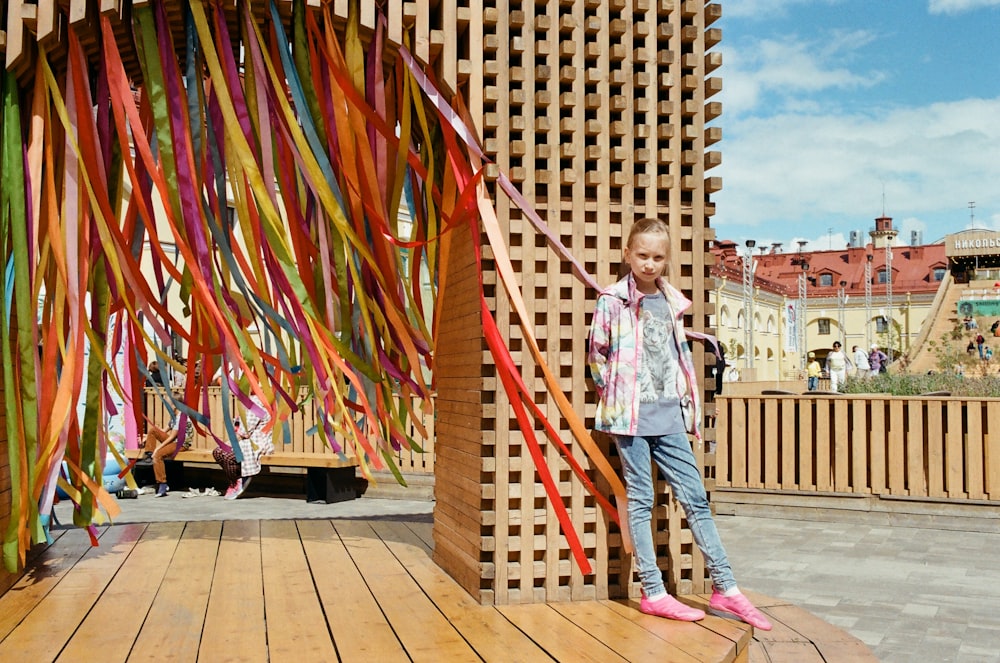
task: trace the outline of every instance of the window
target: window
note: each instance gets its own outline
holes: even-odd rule
[[[876,332],[880,334],[888,333],[889,328],[888,325],[888,320],[883,316],[878,316],[876,319]]]
[[[818,332],[819,335],[830,335],[831,323],[830,319],[825,318],[817,320]]]
[[[932,280],[938,282],[942,281],[947,270],[943,267],[934,267],[932,274]]]
[[[887,283],[888,278],[888,274],[887,270],[883,269],[878,272],[877,277],[877,281],[879,284],[883,284]]]
[[[833,275],[829,273],[819,274],[819,286],[833,286]]]

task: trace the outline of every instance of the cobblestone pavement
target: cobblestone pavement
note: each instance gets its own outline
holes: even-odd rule
[[[1000,662],[1000,534],[866,524],[855,522],[818,522],[744,516],[717,516],[717,522],[740,586],[792,602],[863,640],[880,660],[893,663]]]

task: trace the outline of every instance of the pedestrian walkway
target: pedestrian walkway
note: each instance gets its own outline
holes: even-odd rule
[[[743,516],[717,516],[717,522],[738,580],[744,588],[789,601],[849,632],[867,644],[881,661],[892,663],[1000,662],[1000,534],[878,525],[861,522],[815,522]]]
[[[789,601],[864,641],[879,659],[888,663],[945,662],[975,663],[1000,662],[1000,534],[924,529],[857,522],[824,522],[723,515],[716,519],[742,589]],[[415,500],[362,499],[332,504],[312,504],[300,498],[260,497],[227,501],[219,497],[182,498],[179,492],[162,499],[144,495],[135,500],[121,500],[123,511],[116,523],[244,519],[387,518],[431,522],[433,502]],[[56,514],[63,522],[70,522],[68,505],[57,505]]]

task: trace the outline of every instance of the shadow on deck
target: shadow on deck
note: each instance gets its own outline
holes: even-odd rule
[[[100,530],[100,547],[92,548],[84,530],[57,531],[57,541],[32,561],[27,571],[0,599],[0,660],[69,661],[175,660],[180,661],[522,661],[836,661],[876,660],[860,641],[794,605],[757,595],[751,597],[776,625],[772,632],[756,632],[741,622],[710,616],[697,624],[673,622],[641,614],[635,601],[605,601],[481,607],[431,560],[431,523],[370,520],[262,520],[118,525]],[[706,596],[690,596],[685,600],[705,608]]]

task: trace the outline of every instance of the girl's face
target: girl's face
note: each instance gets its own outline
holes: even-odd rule
[[[656,293],[656,278],[664,274],[668,264],[669,243],[667,235],[655,233],[643,233],[634,236],[630,245],[624,249],[624,260],[629,266],[636,282],[637,288],[644,294]]]

